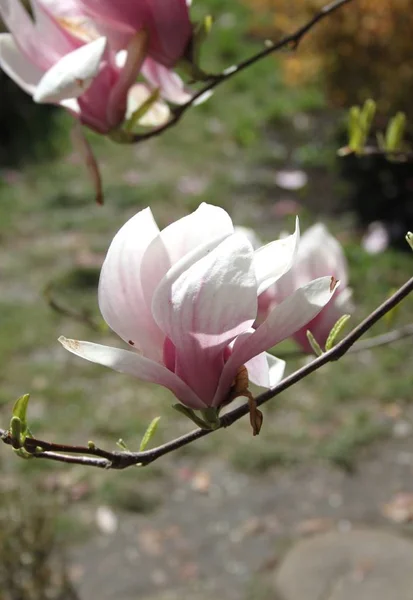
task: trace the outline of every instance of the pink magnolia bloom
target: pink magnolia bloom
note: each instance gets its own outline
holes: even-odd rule
[[[316,224],[307,230],[302,236],[294,265],[275,285],[269,287],[259,298],[259,316],[258,323],[264,319],[279,304],[286,300],[294,290],[309,282],[314,278],[329,275],[340,281],[340,285],[326,306],[309,322],[297,330],[292,336],[305,352],[312,353],[312,349],[308,341],[306,333],[309,329],[319,344],[324,347],[331,330],[340,317],[353,311],[351,299],[352,292],[348,285],[348,272],[347,263],[341,245],[328,231],[324,225]]]
[[[0,14],[11,33],[0,35],[0,66],[21,88],[34,97],[34,101],[58,104],[68,109],[84,124],[101,133],[106,133],[117,126],[123,121],[127,107],[127,95],[139,72],[146,56],[147,35],[143,32],[132,37],[126,49],[126,57],[121,67],[117,65],[115,53],[108,48],[106,38],[98,36],[91,23],[83,20],[82,15],[78,14],[78,21],[74,21],[74,11],[76,7],[74,0],[59,1],[43,0],[32,0],[33,20],[19,0],[0,0]]]
[[[107,37],[115,50],[120,50],[126,47],[134,34],[140,31],[146,31],[148,35],[148,53],[150,57],[168,68],[173,67],[183,55],[192,35],[192,29],[186,0],[70,0],[76,1],[96,24],[100,32]]]
[[[60,339],[65,348],[82,358],[166,387],[174,393],[181,403],[193,409],[219,407],[228,400],[234,380],[240,368],[245,365],[248,370],[250,381],[264,387],[272,386],[282,378],[284,362],[266,353],[268,349],[295,332],[316,316],[329,300],[334,292],[330,277],[319,278],[293,291],[286,301],[274,307],[265,320],[255,331],[251,328],[257,317],[258,296],[290,269],[294,260],[299,236],[298,227],[293,235],[273,242],[255,251],[245,235],[235,232],[230,217],[223,209],[203,203],[195,212],[159,231],[149,208],[141,211],[127,222],[113,239],[102,268],[99,286],[99,306],[105,321],[129,346],[128,350],[105,346],[83,341]]]

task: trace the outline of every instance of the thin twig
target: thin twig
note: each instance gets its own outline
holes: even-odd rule
[[[47,284],[43,291],[43,295],[49,307],[57,313],[83,323],[90,327],[92,330],[100,332],[102,329],[98,322],[94,320],[92,316],[86,310],[80,311],[63,304],[54,295],[54,282]]]
[[[390,161],[397,162],[409,162],[413,161],[413,150],[409,149],[388,150],[375,146],[364,146],[357,152],[346,146],[339,149],[338,154],[342,157],[346,157],[351,155],[356,156],[359,158],[373,156],[382,157]]]
[[[378,347],[384,346],[409,337],[413,337],[413,323],[412,323],[379,335],[357,342],[348,350],[347,354],[355,354]],[[289,359],[302,358],[307,356],[309,354],[299,349],[293,349],[295,350],[286,351],[282,353],[277,353],[277,357],[285,360]]]
[[[202,96],[210,93],[214,88],[238,74],[269,55],[281,49],[289,46],[295,51],[303,37],[319,22],[343,6],[354,0],[335,0],[322,8],[313,18],[295,32],[282,38],[278,43],[271,43],[262,50],[256,54],[243,61],[237,65],[229,67],[220,74],[213,76],[210,82],[197,92],[194,95],[189,101],[175,108],[173,115],[169,121],[163,125],[148,132],[134,135],[134,143],[139,143],[154,137],[158,136],[178,123],[185,113],[200,100]]]
[[[398,329],[392,330],[383,334],[357,342],[349,349],[349,353],[356,353],[386,345],[413,336],[413,324],[408,324]]]
[[[90,443],[87,447],[56,444],[47,442],[27,437],[22,447],[35,458],[41,458],[60,462],[84,465],[109,469],[123,469],[133,465],[146,466],[159,458],[212,433],[212,430],[198,429],[155,448],[141,452],[111,452],[103,450]],[[349,351],[359,339],[366,332],[386,314],[396,306],[413,291],[413,277],[357,326],[334,347],[287,377],[277,385],[260,395],[256,399],[256,405],[260,406],[303,379],[329,362],[337,360]],[[249,413],[249,404],[245,404],[224,415],[220,420],[220,428],[228,427]],[[6,430],[0,430],[0,436],[6,444],[12,445],[13,441],[10,433]],[[406,327],[403,333],[397,332],[396,340],[405,335],[411,335],[411,325]],[[370,348],[384,343],[385,335],[387,344],[390,333],[379,337],[381,341],[372,345],[370,340]]]

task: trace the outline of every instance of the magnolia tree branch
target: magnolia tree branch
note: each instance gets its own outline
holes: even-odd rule
[[[374,156],[386,158],[387,160],[397,162],[413,162],[413,150],[407,149],[388,150],[375,146],[363,146],[359,152],[357,152],[346,146],[342,148],[338,151],[339,156],[344,157],[351,155],[354,155],[358,157],[367,157]]]
[[[357,342],[352,345],[347,352],[349,354],[355,354],[378,347],[384,346],[409,337],[413,337],[413,322],[396,329],[394,329],[383,334],[368,338]],[[283,353],[277,353],[277,357],[284,360],[304,357],[308,355],[303,351],[298,349],[296,350],[286,351]]]
[[[203,96],[210,94],[214,88],[243,71],[262,59],[275,52],[287,47],[295,50],[304,36],[319,22],[353,0],[335,0],[322,8],[312,19],[293,33],[286,36],[276,43],[271,42],[261,51],[249,58],[236,65],[230,67],[226,69],[220,74],[213,76],[209,82],[197,92],[194,95],[189,101],[175,108],[171,119],[163,125],[146,133],[136,134],[133,139],[135,144],[157,136],[177,124],[186,112],[193,106],[200,102]]]
[[[111,452],[98,448],[91,441],[86,447],[51,443],[33,438],[27,437],[22,447],[12,436],[11,432],[7,430],[0,430],[0,434],[4,443],[11,445],[19,452],[24,451],[31,457],[66,463],[97,467],[107,469],[123,469],[134,465],[145,466],[166,455],[201,438],[211,434],[214,430],[196,429],[191,432],[155,448],[141,452],[117,451]],[[262,405],[305,378],[329,362],[337,360],[347,353],[366,332],[385,315],[389,312],[413,291],[413,277],[357,326],[334,347],[287,377],[277,385],[255,398],[257,406]],[[249,403],[245,404],[221,416],[218,429],[228,427],[249,413]],[[378,337],[381,343],[388,343],[405,336],[400,333],[391,332]],[[364,349],[381,345],[370,340],[370,345],[366,344]],[[405,329],[405,335],[411,335],[411,325]]]

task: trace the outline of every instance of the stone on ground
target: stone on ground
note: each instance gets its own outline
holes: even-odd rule
[[[345,533],[331,532],[300,542],[289,551],[276,573],[274,580],[277,600],[285,600],[413,600],[413,541],[385,531],[375,530],[352,530]]]

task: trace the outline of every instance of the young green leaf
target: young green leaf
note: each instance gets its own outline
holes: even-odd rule
[[[21,419],[17,416],[13,416],[10,422],[10,432],[12,440],[12,444],[14,449],[18,449],[21,445],[22,430],[23,428]]]
[[[147,429],[144,435],[140,445],[139,451],[144,451],[151,440],[155,434],[156,431],[158,426],[159,421],[161,417],[157,417],[152,420]]]
[[[320,356],[324,353],[323,352],[320,346],[313,335],[310,330],[307,330],[306,335],[312,349],[316,356]]]
[[[363,131],[364,139],[364,143],[367,138],[370,132],[376,111],[376,102],[371,99],[367,99],[364,104],[361,111],[360,118],[360,124]]]
[[[362,142],[362,133],[360,125],[360,108],[357,106],[352,106],[349,111],[348,132],[349,141],[348,145],[351,150],[357,152],[361,150]]]
[[[335,343],[337,337],[340,333],[350,318],[350,314],[346,314],[341,316],[335,324],[331,330],[327,339],[325,346],[325,350],[327,351],[331,350]]]
[[[402,144],[405,132],[406,126],[406,115],[402,112],[398,112],[389,122],[386,130],[385,137],[385,149],[388,151],[396,151],[400,149]]]
[[[13,417],[16,417],[20,420],[23,432],[27,429],[27,422],[26,417],[27,409],[30,397],[30,394],[24,394],[16,400],[13,409],[12,413]]]

